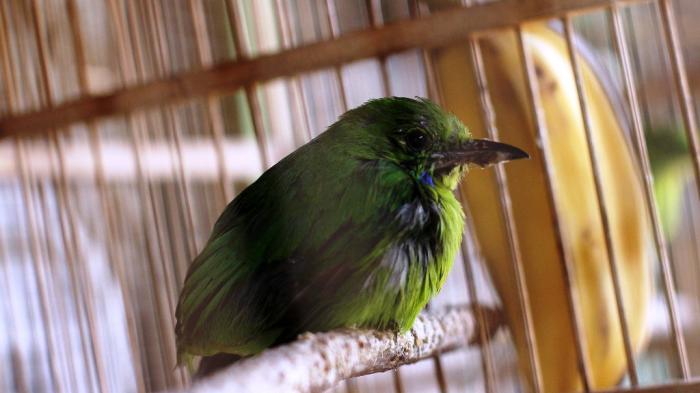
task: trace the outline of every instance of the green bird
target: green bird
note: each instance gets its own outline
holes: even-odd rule
[[[208,243],[190,266],[176,309],[178,362],[191,364],[194,356],[203,356],[198,373],[206,374],[238,358],[254,355],[269,347],[292,340],[300,333],[332,330],[343,326],[407,331],[423,307],[442,287],[461,241],[464,223],[463,211],[453,193],[470,162],[482,167],[504,161],[528,157],[521,149],[502,143],[473,139],[465,126],[454,116],[428,100],[395,97],[372,100],[346,113],[323,133],[274,165],[230,202],[215,225]]]

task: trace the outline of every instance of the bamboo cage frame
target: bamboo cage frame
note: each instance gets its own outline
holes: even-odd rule
[[[91,95],[41,111],[6,117],[0,120],[0,136],[26,135],[32,132],[41,132],[50,127],[60,127],[74,122],[121,113],[209,94],[219,94],[234,91],[249,84],[301,73],[312,70],[349,63],[355,60],[381,56],[413,48],[430,48],[447,45],[468,39],[471,35],[496,29],[511,28],[528,21],[553,18],[567,14],[582,13],[621,2],[627,4],[650,2],[655,0],[545,0],[520,1],[507,0],[459,9],[438,12],[420,19],[398,22],[388,26],[344,35],[335,39],[299,47],[269,55],[218,64],[211,67],[119,90],[103,95]]]
[[[429,49],[468,41],[476,80],[481,90],[481,112],[490,139],[499,139],[478,38],[490,30],[515,29],[527,87],[529,109],[534,120],[557,240],[557,250],[564,265],[578,364],[584,391],[591,392],[589,371],[583,353],[583,343],[570,256],[564,245],[554,197],[553,167],[546,148],[549,143],[531,55],[523,41],[522,23],[553,18],[562,23],[577,91],[594,178],[615,292],[616,306],[623,335],[630,389],[616,389],[605,392],[690,392],[700,389],[700,382],[690,375],[686,345],[680,326],[676,294],[668,252],[657,211],[649,160],[642,126],[640,105],[620,14],[622,6],[645,3],[658,7],[671,63],[674,82],[700,196],[700,139],[689,81],[671,0],[506,0],[470,5],[427,15],[416,0],[410,2],[411,18],[385,24],[378,0],[366,1],[372,27],[358,32],[342,34],[333,0],[325,0],[324,14],[332,31],[330,40],[295,47],[283,0],[276,0],[283,49],[273,54],[254,55],[245,44],[243,22],[234,2],[226,0],[238,59],[214,64],[201,0],[187,0],[196,38],[197,65],[193,70],[172,74],[162,25],[154,24],[149,50],[154,54],[155,70],[146,70],[139,54],[147,50],[127,38],[127,31],[139,23],[122,15],[120,0],[106,0],[119,43],[121,79],[125,86],[103,94],[90,93],[77,5],[75,0],[65,0],[72,29],[80,96],[73,100],[57,103],[51,88],[37,0],[31,2],[44,99],[42,109],[20,113],[17,109],[22,93],[17,90],[8,43],[8,17],[0,6],[0,58],[10,114],[0,117],[0,140],[13,140],[16,163],[0,170],[0,178],[19,174],[30,241],[30,251],[36,271],[44,323],[51,326],[49,295],[43,282],[49,259],[40,243],[39,219],[45,220],[49,213],[34,208],[32,177],[38,174],[56,176],[62,239],[73,278],[82,285],[76,290],[77,307],[83,310],[87,331],[81,332],[85,357],[99,362],[101,349],[96,336],[90,284],[75,227],[77,214],[68,194],[69,173],[95,179],[109,239],[115,239],[117,212],[107,190],[108,182],[124,177],[135,179],[146,223],[145,227],[149,267],[154,284],[159,277],[168,285],[181,276],[186,266],[166,268],[155,262],[167,254],[163,233],[165,225],[152,181],[161,178],[175,179],[177,199],[188,235],[185,248],[190,260],[198,248],[187,181],[194,174],[217,179],[217,204],[221,206],[235,194],[229,180],[232,176],[253,176],[256,167],[242,168],[226,159],[230,155],[256,156],[262,169],[273,164],[256,89],[261,83],[282,77],[288,78],[308,141],[312,134],[299,74],[329,67],[333,72],[343,113],[348,107],[341,67],[360,59],[379,58],[384,96],[392,95],[386,57],[405,50],[420,48],[430,97],[439,102],[441,89],[432,70]],[[636,363],[631,346],[601,181],[578,57],[574,51],[573,16],[603,8],[609,18],[616,57],[622,66],[624,88],[632,119],[633,143],[640,155],[646,206],[652,221],[655,248],[660,262],[675,355],[681,373],[679,383],[652,387],[639,387]],[[529,369],[534,393],[542,389],[531,315],[505,169],[496,167],[500,207],[505,221],[529,351]],[[257,147],[233,143],[226,140],[221,106],[215,97],[242,89],[250,106]],[[184,126],[169,105],[195,99],[204,103],[212,145],[197,147],[180,134]],[[96,121],[108,116],[124,116],[131,132],[127,146],[102,148]],[[472,339],[480,341],[486,392],[495,392],[495,372],[489,345],[488,319],[478,308],[475,313],[478,332]],[[145,144],[145,131],[154,121],[142,110],[157,108],[170,143]],[[64,147],[59,135],[75,123],[86,123],[90,140],[82,146]],[[166,335],[158,345],[164,359],[175,360],[166,342],[175,340],[169,321],[175,317],[160,313],[154,318]],[[463,243],[463,258],[470,299],[478,299],[469,251]],[[174,387],[187,387],[191,382],[186,372],[161,370],[163,377]],[[121,280],[125,281],[124,256],[111,244],[107,250]],[[89,151],[94,158],[85,172],[76,172],[70,159]],[[433,357],[440,392],[448,391],[439,355]],[[96,363],[93,385],[106,392],[104,365]],[[48,147],[27,147],[24,137],[48,136]],[[161,311],[174,310],[173,299],[152,294]],[[139,392],[146,390],[138,356],[133,356]],[[150,3],[146,7],[154,21],[163,21],[161,8]],[[138,341],[132,315],[127,315],[131,345]],[[396,393],[404,392],[398,368],[392,377]],[[57,370],[50,369],[53,380],[61,379]],[[119,160],[111,149],[126,152]],[[130,161],[134,166],[110,170]],[[348,381],[348,392],[358,388]],[[47,348],[56,347],[48,336]],[[130,0],[125,7],[140,7]],[[200,153],[202,160],[190,159]]]

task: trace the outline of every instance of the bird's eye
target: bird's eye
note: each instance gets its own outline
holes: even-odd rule
[[[417,130],[413,130],[406,134],[405,138],[405,142],[408,148],[414,151],[418,151],[423,150],[428,146],[430,142],[428,136],[424,132]]]

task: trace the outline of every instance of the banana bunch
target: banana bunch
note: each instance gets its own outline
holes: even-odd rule
[[[592,388],[608,388],[618,383],[626,372],[626,361],[603,229],[574,77],[568,58],[566,42],[561,35],[541,24],[524,27],[524,41],[532,55],[548,131],[549,145],[545,146],[553,168],[554,197],[564,244],[572,258],[575,300],[579,305],[584,343],[584,358],[590,374]],[[510,166],[506,169],[531,311],[544,393],[580,391],[581,385],[563,265],[557,249],[558,232],[554,229],[545,176],[536,141],[516,37],[513,32],[498,32],[480,40],[484,64],[501,140],[518,146],[529,152],[532,158],[529,162]],[[645,342],[645,320],[651,299],[653,248],[649,246],[651,230],[645,207],[641,177],[615,108],[590,63],[580,59],[583,83],[588,102],[591,125],[600,165],[604,197],[608,207],[610,226],[633,351],[638,352]],[[504,220],[498,204],[499,196],[494,172],[473,170],[462,191],[469,204],[482,252],[501,300],[523,366],[527,364],[526,341]],[[443,93],[444,105],[469,125],[476,137],[486,137],[480,106],[479,91],[474,80],[463,75],[473,75],[470,50],[466,44],[442,49],[434,53],[435,66]]]

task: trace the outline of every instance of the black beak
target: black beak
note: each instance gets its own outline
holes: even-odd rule
[[[434,170],[441,171],[450,170],[456,166],[470,163],[475,164],[483,168],[492,165],[503,162],[525,158],[529,158],[529,155],[524,151],[514,146],[485,139],[473,139],[449,148],[445,151],[433,154],[434,166]]]

